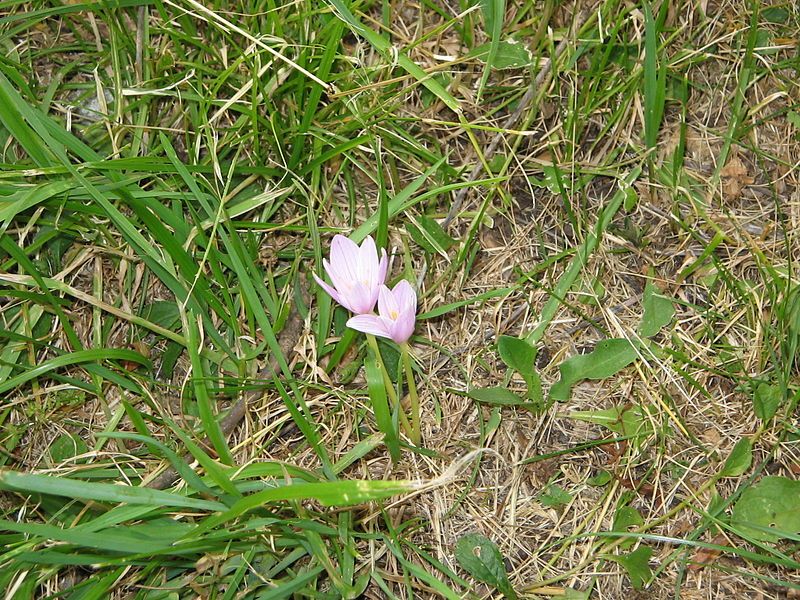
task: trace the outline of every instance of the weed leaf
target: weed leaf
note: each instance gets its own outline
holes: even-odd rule
[[[525,340],[523,339],[503,335],[498,339],[498,352],[502,360],[509,368],[513,369],[526,377],[534,374],[534,363],[537,353],[537,349]]]
[[[464,535],[456,544],[455,557],[461,567],[477,580],[492,585],[502,592],[506,598],[514,599],[517,597],[508,579],[502,554],[491,540],[477,533]]]
[[[549,507],[566,506],[571,502],[572,496],[568,491],[556,485],[550,485],[542,492],[538,499],[543,506]]]
[[[572,357],[564,361],[560,366],[561,379],[551,388],[550,394],[552,399],[563,402],[568,400],[573,385],[584,379],[598,380],[612,376],[633,362],[638,356],[636,350],[628,340],[617,338],[604,340],[598,343],[593,351],[587,354]]]
[[[726,477],[738,477],[747,471],[750,467],[752,463],[752,443],[750,438],[744,437],[737,442],[726,461],[719,476]]]
[[[600,425],[619,435],[635,438],[643,437],[652,433],[652,427],[648,418],[648,411],[640,406],[626,405],[603,410],[591,411],[574,411],[565,415],[566,417]]]
[[[672,300],[658,293],[658,288],[649,281],[644,291],[643,304],[643,316],[639,331],[640,337],[647,338],[652,337],[664,327],[670,323],[674,315],[674,308]]]
[[[470,398],[484,404],[503,406],[513,406],[528,407],[530,403],[513,392],[506,388],[498,387],[491,387],[489,388],[474,388],[468,391],[466,395]]]
[[[800,482],[779,476],[768,476],[744,491],[735,505],[731,517],[731,524],[739,530],[741,534],[757,540],[777,542],[780,538],[789,538],[796,539],[800,531]]]
[[[524,68],[530,65],[532,61],[531,53],[525,44],[524,44],[511,39],[500,41],[497,45],[496,51],[491,62],[491,67],[498,70],[520,68]],[[491,43],[487,43],[474,48],[469,54],[469,56],[488,63],[491,47]]]
[[[437,253],[447,259],[447,251],[456,241],[447,234],[439,223],[433,219],[426,216],[422,215],[417,218],[418,226],[410,222],[406,224],[406,229],[413,240],[427,252],[432,254]]]
[[[762,383],[755,389],[753,400],[754,410],[755,416],[766,422],[772,419],[776,413],[784,396],[779,385]]]
[[[649,565],[649,560],[652,554],[652,548],[643,545],[634,551],[626,555],[612,556],[607,557],[625,568],[630,578],[632,586],[637,590],[642,589],[645,583],[652,576],[652,571]]]

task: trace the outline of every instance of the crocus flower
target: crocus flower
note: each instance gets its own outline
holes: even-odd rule
[[[402,280],[391,290],[383,284],[380,288],[378,299],[378,315],[370,314],[357,315],[348,320],[347,326],[362,332],[391,339],[398,344],[404,344],[412,335],[415,325],[417,302],[416,293],[407,281]]]
[[[372,311],[377,301],[380,287],[385,281],[388,264],[387,252],[382,249],[382,256],[379,258],[375,242],[371,236],[366,237],[360,247],[353,241],[342,235],[336,235],[331,243],[330,261],[323,259],[323,265],[334,286],[327,284],[314,273],[315,280],[334,300],[356,315],[361,315]]]

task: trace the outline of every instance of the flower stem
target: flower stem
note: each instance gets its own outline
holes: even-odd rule
[[[413,439],[413,430],[403,409],[399,402],[395,387],[392,382],[388,372],[382,359],[377,340],[374,335],[366,334],[367,341],[374,353],[379,367],[383,375],[384,385],[394,408],[398,411],[403,429],[407,435]]]
[[[411,438],[413,443],[417,446],[421,444],[420,416],[420,411],[419,400],[416,385],[414,379],[413,371],[408,343],[401,344],[402,359],[408,387],[411,406],[411,420],[412,426]]]

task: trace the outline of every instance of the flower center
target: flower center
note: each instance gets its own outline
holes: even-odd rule
[[[399,316],[397,311],[390,311],[390,319],[395,320],[397,320],[398,316]]]

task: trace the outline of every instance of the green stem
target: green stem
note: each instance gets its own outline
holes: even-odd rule
[[[393,384],[383,361],[378,345],[377,340],[374,335],[366,334],[367,341],[376,357],[376,360],[383,375],[384,384],[394,409],[398,411],[403,429],[407,435],[413,439],[413,430],[403,409],[399,402],[396,390]]]
[[[411,438],[413,443],[418,447],[421,442],[420,417],[419,400],[416,385],[414,379],[408,343],[401,344],[403,365],[406,377],[411,405],[411,415],[412,429]]]

